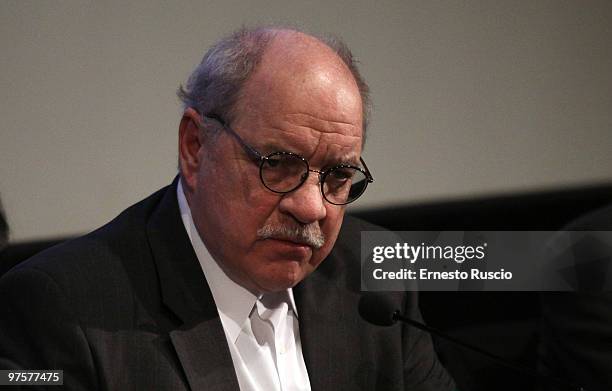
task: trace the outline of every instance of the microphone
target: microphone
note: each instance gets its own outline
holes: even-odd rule
[[[369,323],[379,326],[391,326],[399,321],[403,322],[469,350],[482,355],[502,365],[510,368],[516,371],[547,382],[563,389],[579,391],[587,391],[582,387],[570,384],[560,379],[542,374],[528,367],[513,363],[499,356],[493,354],[482,349],[459,340],[425,324],[416,321],[402,315],[400,310],[396,306],[389,296],[378,293],[369,292],[362,295],[359,302],[358,308],[360,316]]]

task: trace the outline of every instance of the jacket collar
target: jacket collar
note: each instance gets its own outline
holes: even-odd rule
[[[334,249],[317,269],[294,288],[296,304],[300,312],[299,325],[302,348],[312,390],[325,390],[336,389],[341,385],[355,385],[355,371],[362,357],[355,353],[354,344],[359,342],[355,333],[354,322],[349,312],[354,310],[355,293],[349,292],[342,281],[345,277],[338,254]]]
[[[150,247],[157,269],[163,303],[183,322],[179,328],[170,332],[170,337],[192,390],[237,390],[239,387],[226,339],[213,298],[181,220],[176,193],[178,176],[167,189],[157,207],[149,218],[146,229]]]

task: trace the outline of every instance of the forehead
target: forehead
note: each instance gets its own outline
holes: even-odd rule
[[[243,88],[237,106],[236,122],[241,128],[256,132],[255,138],[260,146],[294,148],[304,155],[330,154],[340,157],[351,154],[358,156],[361,150],[363,120],[362,115],[362,102],[358,87],[350,71],[338,56],[326,46],[311,38],[291,37],[290,42],[273,42],[262,58],[261,62]]]
[[[358,163],[361,150],[362,141],[361,130],[352,124],[335,122],[300,113],[286,115],[284,120],[278,121],[279,126],[264,126],[254,130],[252,139],[257,143],[262,153],[269,153],[279,151],[288,151],[300,154],[308,159],[315,159],[323,161],[332,161]]]

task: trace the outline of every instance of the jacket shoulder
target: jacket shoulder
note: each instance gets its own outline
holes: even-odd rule
[[[346,242],[351,243],[359,243],[362,232],[371,231],[387,231],[387,229],[369,222],[360,218],[350,215],[345,215],[343,223],[335,246],[342,245]]]
[[[156,281],[154,266],[151,258],[146,231],[147,220],[170,187],[166,187],[128,208],[107,224],[83,236],[59,244],[37,254],[9,270],[0,280],[0,286],[14,286],[14,281],[21,281],[22,284],[30,280],[48,279],[66,298],[78,314],[94,314],[93,308],[98,301],[115,302],[118,310],[130,310],[121,306],[130,306],[128,298],[133,297],[132,290],[139,282],[152,277],[152,281]]]

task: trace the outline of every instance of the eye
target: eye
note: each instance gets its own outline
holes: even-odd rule
[[[336,181],[343,182],[350,179],[354,176],[354,171],[356,170],[349,168],[338,168],[333,170],[328,174]]]
[[[340,167],[334,169],[330,171],[325,179],[325,184],[328,191],[337,191],[342,188],[346,186],[350,186],[351,181],[355,173],[354,169],[346,167]]]
[[[266,164],[271,168],[277,168],[281,161],[282,160],[278,157],[270,157],[266,159]]]
[[[308,167],[306,162],[300,157],[296,155],[288,153],[283,153],[279,152],[268,156],[261,168],[260,174],[265,186],[269,189],[278,192],[288,192],[300,186],[308,174]]]

